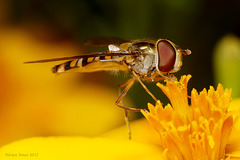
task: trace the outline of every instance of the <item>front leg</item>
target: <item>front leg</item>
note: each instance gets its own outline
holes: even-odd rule
[[[158,101],[158,100],[149,90],[143,83],[138,75],[133,71],[132,70],[132,74],[135,79],[139,82],[149,95],[156,101]]]

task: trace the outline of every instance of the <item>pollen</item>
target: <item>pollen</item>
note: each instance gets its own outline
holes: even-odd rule
[[[199,94],[194,88],[191,92],[191,96],[188,96],[187,87],[188,82],[192,75],[184,75],[178,82],[170,81],[166,81],[166,85],[158,83],[157,85],[166,95],[169,99],[171,103],[163,107],[162,103],[158,101],[155,106],[151,104],[148,104],[149,111],[142,110],[143,114],[149,122],[152,127],[157,131],[160,137],[160,144],[168,159],[189,160],[217,160],[226,158],[225,151],[232,128],[233,124],[233,115],[228,110],[231,100],[231,89],[226,89],[224,90],[221,84],[218,85],[216,90],[211,86],[209,90],[204,89]],[[188,98],[190,98],[190,105],[188,99]]]

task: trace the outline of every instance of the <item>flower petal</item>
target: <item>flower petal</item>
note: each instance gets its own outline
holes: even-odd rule
[[[235,113],[233,119],[233,129],[229,138],[228,144],[226,148],[226,155],[232,157],[239,158],[240,160],[240,145],[239,141],[240,125],[240,98],[236,99],[234,99],[231,104],[229,108],[230,111],[234,113]]]
[[[106,160],[126,160],[130,159],[147,160],[145,159],[155,160],[164,159],[162,152],[159,152],[159,147],[155,145],[140,143],[128,140],[112,140],[104,138],[97,138],[75,137],[50,137],[46,138],[41,137],[37,138],[31,138],[18,141],[15,142],[0,148],[0,160],[19,159],[44,160],[51,160],[55,159],[62,160],[73,159],[96,160],[96,159],[101,160],[101,159]]]

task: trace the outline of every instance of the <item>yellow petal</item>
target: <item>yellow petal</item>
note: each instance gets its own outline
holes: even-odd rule
[[[159,147],[155,145],[140,143],[129,140],[112,140],[104,138],[97,138],[75,137],[50,137],[46,138],[41,137],[37,138],[31,138],[18,141],[15,142],[0,148],[0,160],[20,159],[43,160],[55,160],[53,159],[62,160],[74,159],[93,160],[131,160],[135,159],[142,160],[154,160],[165,159],[162,156],[162,152],[160,152]]]
[[[185,119],[185,117],[189,115],[188,99],[187,88],[187,84],[189,80],[191,77],[191,75],[183,75],[179,81],[180,82],[170,81],[166,81],[167,83],[166,85],[160,84],[162,83],[157,83],[157,86],[164,92],[171,102],[172,106],[176,111],[177,112]]]
[[[151,127],[146,119],[138,119],[140,120],[136,120],[130,123],[131,130],[132,136],[132,140],[134,141],[147,143],[160,145],[160,138],[157,132]],[[114,130],[108,132],[102,135],[103,136],[108,138],[117,139],[128,140],[128,131],[126,126],[125,125],[123,126],[118,128]]]
[[[239,138],[240,130],[240,98],[236,99],[234,99],[231,104],[229,108],[230,111],[234,113],[235,113],[233,118],[234,118],[233,124],[234,123],[232,131],[230,136],[229,137],[228,145],[227,146],[226,151],[226,155],[232,157],[231,159],[234,158],[239,158],[240,160],[240,136]]]

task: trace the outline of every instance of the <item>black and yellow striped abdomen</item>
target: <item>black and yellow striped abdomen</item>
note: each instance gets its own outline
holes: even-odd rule
[[[72,72],[92,72],[108,70],[116,70],[127,71],[128,69],[128,67],[125,62],[124,62],[122,57],[114,56],[114,59],[113,56],[96,56],[94,57],[90,57],[82,58],[74,60],[68,61],[64,63],[54,66],[52,70],[54,74],[55,73]]]

